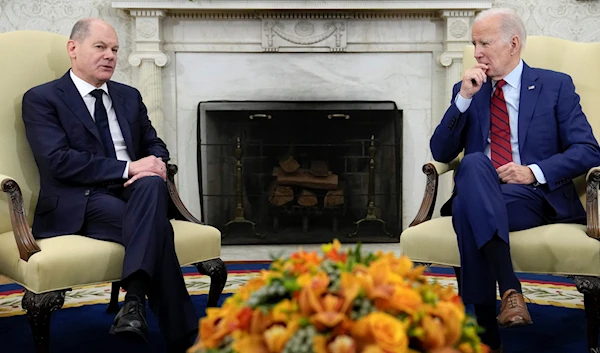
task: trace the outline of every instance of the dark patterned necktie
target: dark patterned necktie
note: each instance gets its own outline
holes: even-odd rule
[[[510,124],[508,112],[502,88],[506,83],[503,79],[497,82],[496,88],[492,96],[490,108],[491,113],[490,136],[491,160],[495,168],[499,167],[513,161],[511,144],[510,139]]]
[[[112,137],[110,132],[107,113],[102,98],[104,91],[100,89],[97,89],[89,93],[96,99],[95,104],[95,108],[94,115],[95,123],[100,134],[103,145],[104,146],[105,156],[109,158],[116,158],[116,154]]]

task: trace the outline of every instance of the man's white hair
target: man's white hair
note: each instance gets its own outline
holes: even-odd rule
[[[502,24],[501,26],[503,34],[503,39],[508,43],[514,35],[518,36],[521,42],[521,49],[522,51],[525,47],[527,35],[524,23],[516,11],[510,8],[490,8],[479,13],[475,18],[474,23],[487,20],[491,17],[497,16],[501,17]]]

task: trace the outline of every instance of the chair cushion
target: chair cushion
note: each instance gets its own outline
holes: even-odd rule
[[[111,242],[98,240],[78,235],[67,235],[37,240],[38,244],[42,251],[32,255],[28,262],[20,259],[12,231],[0,234],[0,273],[25,287],[31,291],[37,293],[105,282],[120,280],[124,254],[124,249],[122,245]],[[214,227],[181,221],[171,221],[175,232],[175,243],[178,259],[181,265],[185,265],[204,261],[220,257],[221,233]]]
[[[600,242],[587,236],[585,226],[574,224],[554,224],[537,227],[527,230],[509,233],[512,260],[515,271],[519,272],[570,275],[581,275],[600,276]],[[401,234],[400,243],[400,252],[417,262],[454,266],[460,266],[460,260],[456,236],[452,226],[451,217],[439,217],[407,229]]]

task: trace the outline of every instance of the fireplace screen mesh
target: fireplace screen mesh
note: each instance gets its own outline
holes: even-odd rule
[[[220,229],[223,235],[223,244],[284,244],[321,243],[337,238],[346,242],[395,242],[399,239],[401,215],[402,115],[393,102],[239,102],[201,102],[198,108],[198,173],[202,215],[205,222]]]

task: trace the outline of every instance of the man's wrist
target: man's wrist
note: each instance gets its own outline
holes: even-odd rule
[[[544,174],[540,167],[536,164],[532,164],[527,166],[530,170],[532,174],[534,179],[532,183],[534,186],[538,186],[547,182]]]
[[[130,176],[129,173],[130,162],[128,161],[127,160],[126,164],[123,174],[123,179],[129,179]]]

